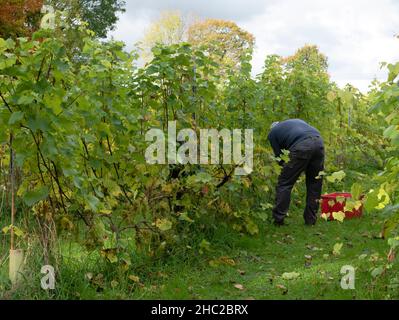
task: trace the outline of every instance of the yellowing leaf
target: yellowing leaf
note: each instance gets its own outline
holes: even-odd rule
[[[363,205],[362,201],[359,200],[355,202],[354,207],[356,210],[359,210],[362,205]]]
[[[329,213],[323,213],[322,215],[321,213],[321,218],[327,221],[330,215]]]
[[[244,286],[241,284],[234,284],[234,287],[239,290],[244,290]]]
[[[130,280],[136,283],[139,283],[140,282],[140,278],[137,276],[133,275],[129,275],[128,278]]]
[[[167,219],[157,219],[155,225],[162,231],[166,231],[171,229],[172,227],[172,222]]]
[[[15,226],[13,228],[14,232],[17,237],[22,237],[24,236],[24,232],[19,228]]]
[[[336,243],[333,248],[333,255],[340,255],[342,247],[343,247],[343,243]]]
[[[292,280],[297,279],[300,275],[300,273],[294,272],[287,272],[282,274],[282,278],[286,280]]]
[[[11,226],[7,226],[3,228],[2,227],[2,232],[5,234],[7,234],[11,228],[13,226],[9,225]]]
[[[381,209],[385,208],[386,205],[389,204],[390,200],[390,198],[387,192],[382,188],[380,188],[380,189],[377,196],[380,202],[376,207],[376,209]]]
[[[325,173],[327,172],[321,171],[320,171],[317,177],[316,178],[316,179],[320,179],[327,174]]]
[[[327,97],[328,101],[332,102],[336,99],[337,95],[336,92],[332,91],[330,91],[329,93],[328,91]]]
[[[345,218],[345,213],[341,211],[337,212],[333,212],[332,214],[334,219],[338,221],[343,222]]]
[[[288,163],[290,160],[289,156],[290,152],[289,150],[282,150],[282,153],[279,158],[285,163]]]
[[[252,220],[248,219],[247,220],[245,224],[245,227],[249,234],[254,235],[258,234],[259,233],[259,229],[257,225]]]
[[[234,260],[226,256],[222,256],[217,259],[211,260],[209,261],[209,265],[213,267],[217,267],[221,265],[226,265],[235,266],[236,264]]]
[[[343,204],[345,202],[346,198],[343,196],[337,196],[336,199],[337,202],[341,204]]]
[[[114,263],[118,262],[118,258],[116,254],[116,250],[114,249],[104,249],[102,250],[101,251],[101,255],[107,259],[110,263]]]
[[[166,184],[162,186],[162,191],[168,194],[172,193],[173,189],[173,184]]]

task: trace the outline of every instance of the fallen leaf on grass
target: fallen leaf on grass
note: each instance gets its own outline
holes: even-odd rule
[[[244,286],[241,284],[234,284],[234,287],[237,289],[242,291],[243,289],[244,291]]]
[[[379,276],[384,273],[384,268],[382,267],[378,267],[374,269],[373,269],[371,273],[371,274],[373,278],[377,278]]]
[[[245,275],[246,273],[246,271],[238,269],[237,272],[241,275]]]
[[[310,268],[312,265],[312,256],[308,255],[305,255],[305,262],[304,266],[307,268]]]
[[[291,272],[287,273],[287,272],[282,274],[282,278],[286,280],[292,280],[298,278],[300,275],[300,273],[295,272]]]
[[[88,280],[91,280],[93,277],[93,273],[89,272],[90,273],[86,273],[85,275]]]
[[[372,236],[369,232],[365,232],[360,235],[363,237],[365,237],[371,239],[372,237]]]
[[[322,213],[321,216],[321,218],[325,220],[326,221],[329,219],[330,215],[330,213]]]
[[[221,265],[224,265],[235,266],[235,264],[236,264],[234,260],[226,256],[223,256],[216,259],[211,260],[209,261],[209,265],[213,267],[217,267]]]
[[[140,282],[140,278],[138,276],[132,275],[130,275],[128,276],[129,280],[130,280],[136,283],[139,283]]]
[[[319,248],[315,246],[309,245],[308,245],[305,247],[309,250],[314,251],[323,251],[323,248]]]
[[[284,285],[279,285],[281,284],[275,286],[277,287],[277,288],[281,290],[283,295],[287,294],[288,292],[287,286],[286,288]]]
[[[336,243],[333,248],[333,255],[337,256],[340,255],[342,247],[343,247],[343,243]]]

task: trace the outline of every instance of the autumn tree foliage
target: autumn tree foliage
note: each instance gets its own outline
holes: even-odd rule
[[[37,30],[40,20],[40,11],[43,5],[43,0],[0,0],[0,37],[5,38],[11,37],[26,36]]]
[[[186,42],[188,29],[194,18],[184,15],[179,11],[163,11],[157,20],[152,23],[147,30],[142,40],[140,41],[139,46],[142,52],[142,57],[145,62],[149,62],[153,58],[152,49],[156,44],[171,45]]]
[[[252,52],[255,42],[254,36],[250,33],[242,29],[234,22],[218,19],[207,19],[195,23],[191,25],[188,31],[188,42],[197,47],[205,46],[209,52],[220,65],[235,69],[239,68],[242,57],[246,54]]]
[[[320,52],[318,47],[315,45],[310,45],[308,44],[303,47],[297,50],[295,54],[284,59],[284,62],[287,63],[288,67],[294,68],[297,64],[306,65],[310,70],[319,72],[327,74],[328,64],[328,60],[326,56]]]
[[[142,57],[144,61],[149,62],[153,56],[150,50],[157,44],[169,45],[187,42],[197,49],[204,49],[220,67],[220,73],[225,74],[227,70],[233,70],[238,71],[241,65],[241,61],[243,57],[251,54],[256,40],[252,34],[242,29],[235,22],[219,19],[207,19],[203,20],[195,16],[185,15],[178,11],[163,11],[158,20],[154,21],[148,29],[140,43],[140,47],[142,50]]]

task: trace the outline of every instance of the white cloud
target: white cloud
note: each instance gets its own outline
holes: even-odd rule
[[[238,20],[248,19],[253,15],[264,9],[264,7],[279,0],[269,0],[265,1],[253,0],[144,0],[127,0],[127,12],[139,12],[143,10],[150,10],[158,12],[164,10],[179,10],[185,13],[195,13],[202,17]]]
[[[366,90],[369,83],[376,77],[383,80],[386,74],[378,68],[381,61],[391,62],[399,60],[399,40],[393,37],[399,33],[399,4],[397,0],[278,0],[258,1],[222,0],[204,1],[194,0],[190,1],[176,0],[153,0],[141,1],[128,1],[127,12],[121,17],[116,30],[111,34],[116,38],[125,41],[130,49],[134,42],[139,40],[150,23],[162,10],[177,10],[194,13],[204,17],[217,17],[234,20],[242,27],[255,35],[257,43],[253,61],[254,74],[261,72],[264,60],[267,54],[275,53],[286,56],[294,53],[297,49],[305,44],[317,44],[321,51],[329,57],[331,78],[340,85],[350,82],[361,89]]]
[[[134,17],[128,14],[129,13],[120,15],[119,20],[115,29],[109,33],[109,37],[113,37],[117,40],[124,41],[128,49],[131,50],[136,42],[137,42],[144,36],[145,32],[149,25],[151,20],[151,13],[144,11],[138,15],[134,15]]]
[[[376,77],[381,79],[385,78],[385,72],[380,70],[380,61],[399,61],[399,40],[393,37],[399,30],[399,8],[393,1],[387,0],[368,1],[362,0],[331,0],[320,1],[306,0],[299,1],[283,0],[279,3],[268,7],[265,12],[242,24],[244,28],[254,33],[257,40],[257,47],[253,62],[254,72],[260,72],[263,64],[265,54],[275,53],[283,55],[288,55],[294,53],[296,49],[307,43],[319,45],[320,50],[328,56],[332,78],[340,85],[350,82],[363,90],[367,89],[367,85]]]

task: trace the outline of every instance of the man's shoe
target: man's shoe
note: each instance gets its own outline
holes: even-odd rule
[[[277,221],[279,220],[274,220],[273,223],[275,226],[283,226],[288,225],[283,221],[285,220]]]
[[[308,226],[315,226],[316,225],[316,221],[312,222],[305,222],[305,225]]]

